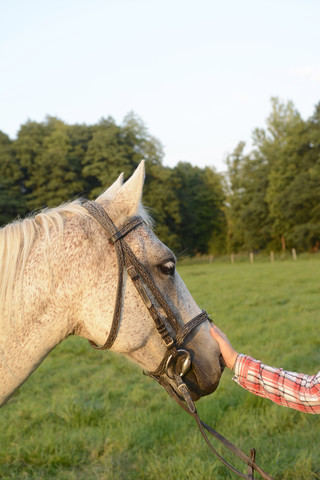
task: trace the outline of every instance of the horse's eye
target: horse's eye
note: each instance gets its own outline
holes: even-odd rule
[[[169,261],[165,263],[160,265],[159,267],[162,273],[166,275],[173,275],[175,271],[175,262],[171,261]]]

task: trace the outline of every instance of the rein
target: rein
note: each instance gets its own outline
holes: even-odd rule
[[[213,453],[223,464],[240,477],[249,480],[254,479],[254,471],[258,472],[265,480],[273,480],[273,478],[261,469],[255,462],[255,450],[251,449],[249,457],[219,433],[201,421],[187,386],[182,379],[191,367],[191,357],[188,351],[180,348],[189,333],[204,321],[211,321],[204,310],[182,327],[145,267],[139,261],[124,239],[127,234],[142,224],[142,217],[132,217],[122,228],[118,229],[102,206],[94,201],[88,201],[82,205],[108,234],[109,241],[116,249],[118,268],[118,279],[115,306],[111,329],[104,344],[98,345],[89,339],[92,348],[103,350],[110,349],[116,339],[120,325],[124,284],[124,269],[126,269],[136,288],[144,302],[167,349],[163,359],[157,369],[153,372],[144,372],[144,374],[156,380],[183,409],[194,418],[204,439]],[[207,435],[206,431],[220,442],[247,465],[247,474],[243,474],[226,461],[213,447]],[[182,361],[180,374],[175,373],[174,368],[175,363],[179,357]],[[166,316],[161,316],[154,301],[162,308]],[[176,391],[164,375],[174,382],[180,395]],[[173,338],[165,323],[169,324],[175,335]]]

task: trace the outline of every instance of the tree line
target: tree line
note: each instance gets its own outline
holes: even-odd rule
[[[156,222],[156,234],[177,254],[218,254],[230,251],[280,249],[291,246],[301,250],[318,249],[320,239],[320,102],[311,118],[304,122],[291,101],[284,105],[274,98],[266,130],[256,129],[253,134],[253,149],[245,153],[245,145],[242,141],[227,158],[227,171],[224,175],[209,167],[200,168],[183,161],[173,168],[163,166],[163,149],[161,143],[149,133],[142,121],[133,113],[128,114],[119,126],[110,116],[94,125],[79,124],[69,125],[56,118],[48,117],[42,122],[28,121],[21,126],[16,139],[12,140],[4,133],[0,131],[0,225],[4,225],[18,217],[23,217],[31,211],[55,206],[77,197],[95,198],[123,172],[128,178],[143,158],[146,162],[147,175],[144,192],[144,203],[149,209]]]
[[[179,163],[174,169],[163,166],[163,150],[159,141],[151,136],[141,120],[131,112],[125,118],[120,126],[110,117],[94,125],[69,125],[56,118],[48,117],[42,122],[28,121],[21,126],[16,139],[12,140],[4,133],[0,131],[0,224],[4,225],[18,217],[23,217],[31,211],[56,206],[73,198],[82,197],[94,199],[124,171],[127,178],[131,175],[142,159],[145,159],[147,172],[143,200],[156,222],[157,235],[178,254],[185,251],[189,254],[206,253],[210,250],[221,252],[226,233],[226,219],[224,209],[225,193],[223,188],[222,177],[211,168],[200,169],[187,163]]]
[[[320,239],[320,103],[316,105],[313,115],[307,120],[303,120],[291,101],[284,104],[274,97],[271,102],[271,112],[266,123],[267,129],[256,129],[252,136],[253,147],[249,153],[245,153],[245,143],[240,142],[228,159],[228,236],[229,248],[234,251],[245,250],[283,250],[287,248],[295,248],[301,251],[318,250]]]

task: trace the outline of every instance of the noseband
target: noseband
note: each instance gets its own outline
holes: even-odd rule
[[[190,370],[192,362],[189,351],[182,348],[187,336],[197,327],[205,321],[211,321],[205,311],[203,311],[187,323],[181,326],[164,297],[154,282],[150,274],[137,258],[124,239],[127,234],[142,224],[142,218],[137,216],[130,219],[122,228],[118,229],[102,206],[94,201],[88,201],[82,205],[107,233],[110,242],[116,249],[118,268],[118,279],[115,306],[111,328],[106,341],[103,345],[98,345],[89,339],[92,348],[103,350],[110,349],[117,337],[121,319],[124,282],[124,272],[125,268],[146,306],[167,349],[164,357],[155,372],[143,372],[154,379],[165,388],[169,395],[188,413],[195,418],[202,435],[212,451],[221,462],[237,475],[248,480],[253,479],[255,469],[265,480],[274,480],[255,463],[255,452],[252,448],[250,458],[224,437],[200,420],[194,403],[187,386],[181,378]],[[227,462],[213,447],[204,430],[205,429],[247,464],[248,472],[246,476]],[[181,363],[180,371],[176,371],[179,358]],[[160,314],[159,307],[165,312],[165,318]],[[180,397],[170,383],[174,382]]]

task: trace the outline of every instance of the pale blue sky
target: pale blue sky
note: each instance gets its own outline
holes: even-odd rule
[[[165,153],[164,164],[172,166],[181,160],[200,166],[215,166],[219,172],[225,169],[224,159],[236,146],[241,139],[249,143],[254,127],[263,127],[270,112],[270,97],[279,96],[283,101],[292,100],[304,118],[309,118],[320,99],[320,1],[313,0],[142,0],[0,0],[0,129],[14,138],[21,124],[28,119],[42,121],[48,115],[56,116],[69,123],[96,123],[102,117],[112,116],[119,124],[128,112],[133,110],[144,122],[150,132],[162,142]]]

